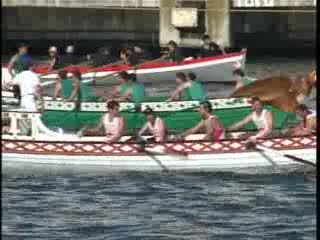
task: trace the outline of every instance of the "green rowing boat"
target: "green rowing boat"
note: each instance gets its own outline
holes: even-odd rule
[[[42,115],[42,120],[47,127],[59,127],[69,131],[77,130],[84,126],[94,126],[98,123],[100,118],[106,111],[106,103],[101,103],[93,102],[81,103],[80,111],[76,111],[75,104],[61,101],[45,101],[44,111]],[[201,120],[197,111],[198,101],[191,101],[163,102],[151,101],[140,104],[142,112],[147,107],[151,107],[158,115],[164,119],[169,129],[179,132],[192,127]],[[211,99],[210,101],[213,107],[213,113],[221,120],[225,127],[229,127],[234,123],[239,121],[250,113],[250,104],[246,98],[237,98],[235,99]],[[137,128],[141,128],[146,121],[146,118],[144,114],[135,110],[133,103],[121,103],[120,106],[121,115],[125,118],[128,129],[133,130]],[[282,112],[271,106],[263,106],[267,109],[273,112],[275,121],[274,126],[275,129],[282,129],[297,121],[295,114],[291,113]],[[254,124],[248,124],[245,130],[251,130],[255,129]]]

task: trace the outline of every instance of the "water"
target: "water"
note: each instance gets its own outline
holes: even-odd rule
[[[274,239],[307,240],[316,239],[316,186],[314,178],[305,177],[303,173],[289,173],[243,175],[210,173],[193,174],[179,173],[115,173],[91,172],[85,173],[53,171],[49,170],[44,172],[31,171],[26,167],[20,170],[12,169],[4,169],[2,179],[2,239],[80,239],[96,240],[103,239],[199,239],[244,240]],[[279,71],[294,74],[306,74],[315,67],[315,60],[311,58],[296,59],[263,57],[252,59],[248,58],[247,71],[251,77],[260,77]],[[225,96],[231,89],[231,85],[213,84],[207,87],[211,97]],[[148,91],[159,96],[175,87],[174,86],[151,86]],[[316,102],[308,100],[309,105],[314,106]]]
[[[316,183],[312,180],[308,180],[302,174],[264,175],[206,174],[123,173],[107,175],[97,174],[44,174],[28,175],[11,173],[3,175],[2,220],[2,236],[6,239],[93,239],[209,239],[238,239],[291,239],[315,239],[316,233]]]

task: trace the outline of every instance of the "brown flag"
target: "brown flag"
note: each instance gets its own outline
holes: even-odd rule
[[[287,112],[295,112],[297,105],[302,102],[305,96],[309,96],[313,87],[315,87],[316,83],[316,74],[315,70],[308,75],[303,77],[299,76],[294,78],[284,75],[274,76],[259,80],[256,81],[250,85],[241,87],[233,92],[229,97],[259,97],[264,104],[269,104],[277,108],[282,111]]]

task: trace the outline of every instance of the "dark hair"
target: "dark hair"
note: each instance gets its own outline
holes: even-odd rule
[[[23,48],[30,48],[28,47],[30,46],[25,43],[21,43],[18,45],[18,49]]]
[[[253,103],[257,101],[261,102],[260,98],[255,96],[256,97],[252,97],[251,99],[251,103]]]
[[[211,38],[210,37],[210,36],[206,34],[204,35],[203,35],[202,39],[203,41]]]
[[[65,70],[61,70],[58,72],[58,76],[62,79],[65,79],[67,76],[67,71]]]
[[[241,77],[244,77],[245,76],[244,72],[241,68],[237,68],[239,69],[235,69],[233,72],[233,75],[237,75]]]
[[[188,78],[193,81],[195,80],[197,76],[196,75],[195,73],[191,72],[189,73],[188,74]]]
[[[147,107],[144,112],[145,115],[151,115],[155,116],[155,112],[149,107]]]
[[[175,41],[171,40],[168,42],[168,45],[170,45],[174,47],[175,48],[177,48],[177,43]]]
[[[123,71],[119,73],[119,76],[123,79],[127,81],[129,77],[129,74],[125,71]]]
[[[73,76],[79,79],[80,81],[81,79],[81,74],[79,70],[76,70],[72,71]]]
[[[137,80],[136,74],[132,73],[130,74],[129,75],[129,80],[133,81],[131,82],[136,82]]]
[[[298,105],[296,110],[302,111],[303,112],[308,110],[308,107],[304,104],[300,104]]]
[[[179,72],[176,74],[176,78],[178,78],[185,82],[186,80],[186,76],[183,72]]]
[[[112,100],[107,103],[107,108],[110,110],[114,109],[115,107],[119,107],[119,103],[116,101]]]
[[[212,112],[212,106],[210,102],[208,101],[204,101],[199,104],[202,105],[208,112]]]

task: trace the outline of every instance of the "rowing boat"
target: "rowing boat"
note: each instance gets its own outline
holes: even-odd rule
[[[177,72],[189,72],[191,71],[197,74],[199,80],[205,82],[233,82],[232,73],[235,63],[239,63],[242,68],[245,68],[246,50],[242,50],[241,52],[229,53],[222,56],[218,56],[199,59],[187,59],[180,63],[147,63],[140,66],[139,69],[125,65],[119,66],[111,66],[94,68],[86,66],[79,67],[83,79],[90,79],[90,78],[107,76],[122,71],[127,71],[130,73],[136,73],[139,82],[150,83],[166,81],[173,81],[174,77]],[[35,72],[41,75],[41,79],[51,80],[57,77],[57,73],[51,74],[47,72],[48,66],[41,66],[33,68]],[[7,68],[3,65],[2,70],[2,75],[4,79],[9,77]],[[66,70],[71,70],[72,66],[66,68]]]
[[[302,167],[301,163],[293,161],[283,156],[268,154],[253,150],[245,149],[244,141],[237,138],[226,139],[218,142],[199,141],[199,135],[192,135],[184,142],[151,143],[146,145],[146,151],[142,152],[140,144],[126,141],[131,136],[123,136],[119,143],[111,144],[104,143],[104,137],[80,137],[76,135],[52,132],[41,123],[40,113],[5,112],[15,124],[20,119],[31,120],[31,132],[30,136],[20,135],[18,131],[14,131],[12,135],[2,135],[2,162],[6,167],[6,164],[32,164],[37,164],[45,167],[52,166],[91,167],[112,171],[116,170],[129,171],[159,171],[164,170],[169,171],[173,170],[194,171],[233,171],[238,172],[244,170],[261,168],[265,167],[278,168],[295,166]],[[274,138],[260,140],[259,144],[267,148],[271,148],[280,153],[293,155],[300,157],[312,163],[316,163],[316,135],[302,137]]]
[[[107,111],[106,102],[82,102],[79,111],[76,111],[76,104],[73,102],[65,102],[61,100],[54,100],[49,97],[44,97],[43,106],[44,111],[41,118],[45,125],[49,127],[59,127],[68,130],[72,130],[79,129],[86,125],[96,125],[100,119],[101,115]],[[167,126],[171,129],[175,129],[179,131],[193,127],[201,119],[197,111],[197,106],[199,106],[199,101],[190,101],[160,102],[161,98],[150,98],[151,102],[143,102],[141,105],[142,112],[148,107],[153,109],[161,117],[166,121]],[[222,98],[220,99],[213,99],[209,100],[213,107],[214,112],[227,128],[249,114],[251,105],[248,98]],[[144,114],[136,112],[134,104],[122,102],[120,105],[121,114],[125,117],[128,128],[141,128],[145,121]],[[273,112],[274,118],[274,125],[275,129],[281,129],[296,121],[295,114],[291,113],[282,112],[271,106],[266,106],[267,109]],[[4,104],[8,104],[15,98],[2,96],[2,105],[4,109]],[[253,124],[246,125],[246,130],[252,130],[256,128]]]

